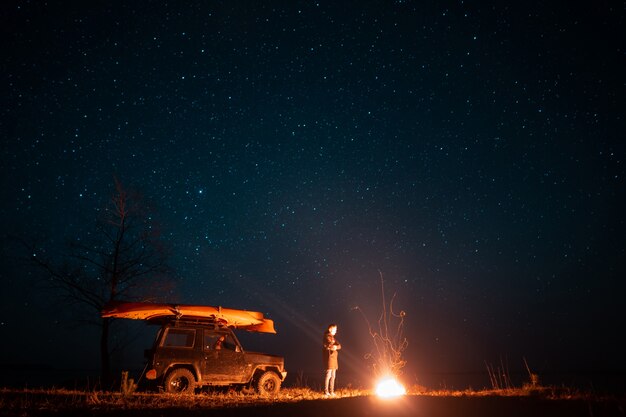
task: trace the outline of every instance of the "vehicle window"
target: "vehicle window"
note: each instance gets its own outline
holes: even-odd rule
[[[230,334],[222,333],[214,334],[216,333],[205,333],[204,342],[204,346],[205,350],[222,350],[220,349],[236,350],[236,344],[234,340]]]
[[[195,338],[195,330],[191,329],[177,329],[169,328],[164,341],[163,346],[170,347],[193,347]]]
[[[220,335],[213,333],[209,333],[205,331],[204,338],[204,349],[207,350],[214,350],[217,344],[218,339]]]

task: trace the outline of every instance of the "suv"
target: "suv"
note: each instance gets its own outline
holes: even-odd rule
[[[231,328],[220,323],[214,322],[172,320],[164,323],[158,333],[152,349],[146,350],[145,355],[148,360],[146,378],[155,381],[164,391],[173,393],[192,392],[197,388],[208,386],[223,386],[254,387],[258,393],[268,395],[276,394],[287,374],[284,368],[284,358],[279,356],[244,351]]]

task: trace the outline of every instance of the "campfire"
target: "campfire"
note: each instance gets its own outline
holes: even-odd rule
[[[376,396],[383,398],[392,398],[405,395],[406,391],[405,387],[395,378],[391,376],[385,377],[378,381],[375,390]]]

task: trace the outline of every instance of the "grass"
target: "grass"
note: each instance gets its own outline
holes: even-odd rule
[[[136,392],[130,395],[120,392],[88,391],[61,389],[0,389],[0,409],[9,410],[46,410],[57,411],[80,408],[90,409],[94,407],[108,409],[122,409],[126,410],[143,409],[182,408],[180,409],[233,407],[284,402],[294,402],[307,400],[324,399],[322,393],[306,388],[283,388],[278,395],[272,397],[232,390],[224,392],[214,392],[210,391],[191,394],[146,393]],[[338,392],[338,398],[368,395],[367,391],[346,389]]]
[[[29,410],[59,412],[66,410],[96,409],[115,410],[168,409],[175,408],[183,410],[188,409],[203,409],[247,406],[324,399],[323,393],[306,388],[283,388],[278,395],[272,397],[232,390],[222,392],[208,391],[195,394],[176,394],[135,392],[131,394],[120,392],[87,391],[60,389],[0,389],[0,410],[9,410],[27,416]],[[418,386],[408,387],[408,395],[454,397],[517,396],[530,396],[548,399],[588,399],[599,400],[600,398],[571,389],[550,387],[516,388],[493,390],[464,390],[460,391],[442,390],[433,390]],[[355,389],[342,389],[337,392],[337,398],[343,398],[373,395],[371,390]]]
[[[487,389],[475,390],[471,389],[459,390],[438,390],[428,389],[418,386],[408,388],[408,395],[441,396],[457,397],[461,396],[480,397],[489,396],[512,397],[537,397],[556,400],[561,399],[599,399],[599,395],[583,392],[575,389],[564,387],[543,387],[541,386],[531,387],[492,389]]]

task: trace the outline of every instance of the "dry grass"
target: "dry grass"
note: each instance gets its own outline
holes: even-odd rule
[[[526,385],[519,388],[515,387],[498,389],[489,389],[475,390],[471,389],[459,390],[448,390],[444,389],[440,390],[429,389],[421,386],[415,386],[407,388],[407,395],[413,395],[434,396],[457,397],[465,396],[470,397],[484,397],[488,396],[511,397],[536,397],[554,400],[569,400],[573,399],[600,400],[613,397],[609,396],[604,396],[567,387],[543,386],[534,386]]]
[[[26,416],[43,412],[61,413],[65,410],[143,410],[149,409],[154,410],[165,409],[194,410],[261,405],[325,399],[322,393],[308,388],[283,388],[279,394],[272,397],[232,390],[224,392],[201,392],[196,394],[134,393],[130,395],[118,392],[86,391],[59,389],[16,389],[0,389],[0,409],[16,415]],[[570,389],[549,387],[519,388],[475,391],[470,389],[461,391],[445,390],[433,390],[418,386],[408,388],[408,395],[417,396],[462,397],[519,397],[532,396],[541,398],[558,400],[569,399],[586,399],[601,400],[597,397]],[[342,389],[337,392],[337,398],[359,397],[372,395],[372,391],[359,389]]]
[[[61,411],[65,409],[90,409],[95,407],[103,409],[118,409],[122,410],[176,408],[184,409],[233,407],[275,403],[280,402],[296,402],[306,400],[324,399],[323,393],[307,388],[283,388],[278,395],[270,397],[252,393],[247,393],[233,390],[225,392],[203,392],[192,394],[142,393],[135,392],[131,395],[117,392],[85,391],[61,389],[0,389],[0,409],[7,410],[40,410]],[[342,398],[369,395],[368,391],[351,389],[337,390],[337,398]]]

